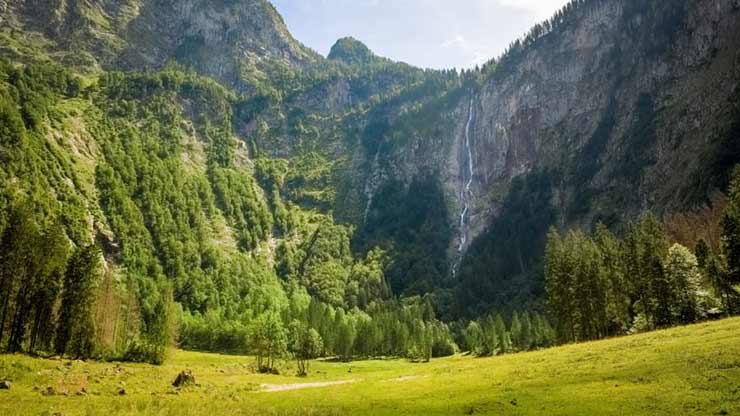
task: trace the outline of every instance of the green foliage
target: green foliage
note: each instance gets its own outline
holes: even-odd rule
[[[256,355],[257,363],[257,367],[260,372],[272,373],[277,371],[276,361],[286,353],[288,344],[287,332],[279,316],[274,312],[268,312],[258,317],[250,323],[249,337],[250,349]]]
[[[729,202],[721,222],[722,230],[722,244],[723,258],[713,258],[710,264],[714,272],[715,285],[722,294],[723,301],[729,313],[737,313],[740,294],[740,167],[735,167],[729,189]],[[723,260],[727,266],[723,267],[718,265]]]
[[[298,367],[298,376],[307,376],[309,369],[309,361],[318,357],[324,350],[323,340],[319,334],[314,328],[310,328],[305,324],[295,319],[289,326],[288,352],[290,352],[296,360]]]
[[[545,272],[549,306],[555,320],[558,337],[561,342],[588,340],[680,324],[690,323],[708,318],[710,311],[718,305],[712,286],[701,275],[697,259],[690,250],[676,243],[671,248],[661,225],[653,215],[648,214],[638,222],[631,225],[624,239],[617,239],[600,224],[593,238],[573,230],[562,237],[553,229],[549,232],[545,262]],[[705,264],[715,262],[704,259]],[[714,269],[709,275],[717,273]]]
[[[41,229],[34,219],[31,207],[27,201],[21,201],[12,205],[9,219],[2,235],[0,257],[0,345],[6,332],[8,336],[6,349],[12,352],[21,352],[26,344],[28,351],[34,352],[39,348],[47,349],[51,344],[56,318],[53,313],[56,304],[67,259],[68,243],[59,224],[54,224],[45,229]]]
[[[59,315],[55,344],[55,349],[58,354],[62,355],[66,353],[78,358],[92,356],[95,351],[95,324],[93,314],[93,306],[95,302],[96,289],[100,279],[101,263],[101,251],[96,245],[81,247],[75,251],[69,261],[64,278],[64,286]]]
[[[457,277],[459,283],[456,288],[456,316],[480,316],[493,310],[510,311],[527,303],[530,308],[538,308],[537,301],[544,296],[541,272],[541,259],[544,252],[547,229],[557,220],[558,212],[552,204],[552,184],[556,177],[552,172],[532,172],[524,177],[518,177],[514,179],[501,211],[497,218],[480,237],[473,242],[460,267]]]
[[[431,176],[424,179],[414,180],[407,189],[400,182],[388,185],[374,196],[363,228],[356,237],[356,244],[360,251],[376,246],[382,247],[390,256],[388,267],[385,272],[393,293],[404,295],[419,295],[432,292],[436,288],[444,286],[449,273],[447,250],[451,237],[451,227],[448,221],[447,205],[444,201],[441,184]]]
[[[339,60],[351,65],[362,65],[371,63],[374,59],[382,59],[375,56],[367,46],[353,38],[347,37],[338,40],[332,47],[328,56],[328,59],[333,60]]]
[[[700,302],[702,277],[698,265],[696,257],[689,249],[679,244],[674,244],[669,250],[665,263],[665,269],[666,275],[670,276],[675,286],[675,292],[671,310],[672,314],[672,320],[680,323],[687,324],[706,316],[708,307],[705,302]]]
[[[47,413],[50,406],[69,408],[92,408],[89,413],[117,416],[154,408],[160,413],[187,416],[207,414],[240,414],[254,416],[265,414],[312,414],[311,404],[320,403],[320,413],[344,415],[440,415],[473,413],[512,414],[530,416],[543,414],[581,416],[604,414],[671,416],[684,414],[689,406],[701,407],[703,413],[737,414],[740,408],[736,395],[740,343],[734,342],[740,330],[740,319],[736,318],[642,334],[562,347],[550,350],[485,358],[457,356],[421,364],[402,359],[371,360],[350,365],[332,360],[311,362],[312,373],[305,383],[357,381],[353,383],[270,393],[253,393],[261,384],[294,385],[301,382],[292,373],[275,376],[256,374],[243,368],[252,357],[177,351],[165,367],[123,365],[128,395],[118,397],[122,375],[110,371],[116,365],[95,361],[62,366],[67,380],[84,380],[93,374],[98,382],[91,386],[87,395],[60,395],[45,397],[27,386],[55,384],[48,376],[59,372],[60,361],[13,355],[0,355],[0,366],[5,377],[13,381],[11,391],[2,391],[4,400],[0,400],[0,413],[10,416]],[[177,397],[168,398],[169,384],[181,369],[191,369],[201,387],[182,389]],[[249,397],[238,402],[227,397]],[[63,388],[78,389],[66,382]],[[501,403],[492,406],[489,399]]]
[[[470,322],[463,331],[463,338],[465,342],[465,346],[470,353],[477,356],[485,356],[500,355],[515,352],[529,351],[552,346],[556,342],[555,333],[547,320],[537,313],[531,314],[514,312],[508,327],[500,314],[487,316]]]

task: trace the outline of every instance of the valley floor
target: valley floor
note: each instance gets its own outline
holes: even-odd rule
[[[259,375],[251,371],[252,358],[178,351],[162,366],[36,359],[19,355],[0,355],[0,379],[6,378],[12,381],[11,390],[0,390],[0,415],[62,414],[66,415],[125,415],[140,414],[163,415],[337,415],[360,414],[385,415],[454,415],[477,414],[514,415],[740,415],[740,319],[736,318],[609,340],[491,358],[457,356],[420,364],[399,360],[378,360],[342,363],[320,361],[312,363],[310,377]],[[170,386],[178,371],[192,369],[199,385],[178,391]],[[285,363],[283,374],[294,374],[293,363]]]

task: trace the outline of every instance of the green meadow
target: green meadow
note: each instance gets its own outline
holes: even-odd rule
[[[38,359],[20,355],[0,355],[0,377],[12,381],[10,390],[0,390],[0,414],[5,415],[234,415],[336,415],[357,414],[380,415],[450,415],[461,414],[522,415],[740,415],[740,319],[736,318],[596,342],[571,345],[539,351],[488,358],[477,358],[461,355],[420,364],[396,359],[350,362],[317,361],[312,363],[308,377],[295,377],[295,364],[288,361],[282,364],[281,375],[254,374],[252,357],[232,356],[176,351],[163,366],[124,363]],[[180,389],[170,386],[178,373],[189,368],[196,378],[196,385]]]

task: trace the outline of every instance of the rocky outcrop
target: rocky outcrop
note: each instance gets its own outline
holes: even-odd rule
[[[459,235],[469,234],[468,242],[480,234],[498,213],[498,206],[511,179],[534,170],[548,169],[558,173],[559,207],[564,222],[586,224],[607,218],[615,222],[647,209],[663,212],[682,210],[700,203],[722,180],[710,177],[715,154],[725,137],[729,120],[737,116],[740,54],[740,11],[733,0],[669,1],[644,6],[628,0],[587,2],[567,13],[567,21],[502,59],[473,94],[472,106],[465,97],[449,115],[456,120],[456,126],[445,133],[444,146],[426,137],[417,137],[399,155],[398,162],[424,165],[433,160],[440,164],[456,223],[461,224],[459,216],[469,204],[469,219],[463,222]],[[419,162],[408,156],[426,150],[437,155]],[[465,161],[470,153],[475,167],[472,177]],[[466,135],[469,112],[475,115]],[[707,176],[707,180],[698,185],[696,177]],[[450,243],[453,248],[463,242],[459,239]]]
[[[0,17],[2,24],[24,30],[42,32],[57,43],[55,50],[67,53],[90,52],[103,66],[132,69],[159,68],[173,60],[189,66],[230,86],[241,90],[252,86],[254,79],[262,77],[274,67],[297,68],[320,59],[318,55],[295,40],[288,31],[282,18],[267,0],[218,1],[202,0],[91,0],[82,1],[61,0],[21,0],[0,6]]]

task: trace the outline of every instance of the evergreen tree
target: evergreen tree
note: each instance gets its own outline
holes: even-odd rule
[[[568,252],[564,245],[563,240],[557,231],[553,226],[548,234],[545,256],[545,284],[547,293],[548,303],[554,317],[556,325],[556,332],[561,342],[577,341],[575,307],[573,293],[574,288],[573,275],[573,253]]]
[[[6,332],[9,332],[9,338],[7,349],[13,353],[21,350],[22,338],[18,336],[19,326],[18,318],[23,318],[27,313],[18,307],[17,300],[27,297],[23,292],[24,284],[33,280],[36,259],[39,254],[37,243],[41,235],[39,228],[33,218],[33,210],[29,203],[24,201],[16,205],[11,206],[9,217],[0,242],[0,303],[0,345],[2,345]]]
[[[95,350],[95,324],[93,314],[93,308],[95,301],[96,290],[100,276],[101,264],[101,251],[96,245],[92,244],[87,246],[79,247],[70,258],[64,278],[64,285],[55,342],[55,349],[58,354],[62,355],[66,353],[79,358],[92,356]]]
[[[342,361],[350,361],[352,357],[356,333],[352,320],[346,316],[343,310],[339,309],[336,315],[335,322],[335,326],[337,333],[335,341],[334,351]],[[408,335],[404,333],[404,342]],[[405,347],[403,352],[405,353]]]
[[[496,355],[498,352],[499,339],[498,338],[499,335],[496,330],[494,319],[490,316],[489,316],[480,320],[480,325],[482,332],[482,342],[481,355]]]
[[[726,264],[726,272],[715,276],[723,296],[728,313],[733,314],[737,312],[738,297],[740,296],[740,166],[737,166],[732,174],[732,178],[729,190],[729,196],[728,205],[721,221],[722,235],[722,246]]]
[[[69,249],[68,240],[60,223],[51,226],[45,233],[41,241],[41,253],[45,254],[38,261],[42,266],[36,276],[30,298],[32,313],[29,317],[31,318],[31,329],[28,347],[28,352],[34,352],[38,349],[47,350],[51,347],[53,341],[54,327],[54,318],[53,313],[62,285]]]
[[[519,349],[522,351],[527,351],[531,349],[532,345],[532,324],[529,313],[525,312],[522,316],[521,333],[519,343]]]
[[[603,224],[598,224],[595,232],[594,239],[602,256],[602,269],[605,275],[606,295],[606,334],[611,335],[618,335],[628,330],[631,324],[630,315],[630,300],[626,285],[626,274],[624,256],[622,244]]]
[[[657,323],[658,308],[660,308],[660,320],[664,321],[670,317],[670,288],[664,277],[662,262],[668,252],[668,242],[661,224],[653,214],[647,214],[638,222],[630,226],[627,235],[625,246],[625,261],[627,274],[630,278],[627,283],[632,304],[632,308],[636,313],[636,317],[642,320],[646,329],[653,329]]]
[[[465,341],[470,352],[475,355],[482,355],[484,350],[483,344],[483,340],[484,336],[483,331],[480,326],[476,321],[471,321],[468,325],[465,330]]]
[[[710,249],[708,245],[704,239],[700,239],[696,244],[695,251],[695,255],[697,260],[697,264],[700,269],[705,269],[707,263],[707,259],[710,254]]]
[[[512,341],[515,349],[518,350],[522,350],[522,325],[519,316],[518,312],[514,312],[511,323],[510,328],[510,332]]]
[[[511,335],[507,330],[506,326],[502,317],[499,313],[494,320],[494,325],[497,336],[498,342],[498,352],[501,354],[506,354],[512,352],[513,349]]]

